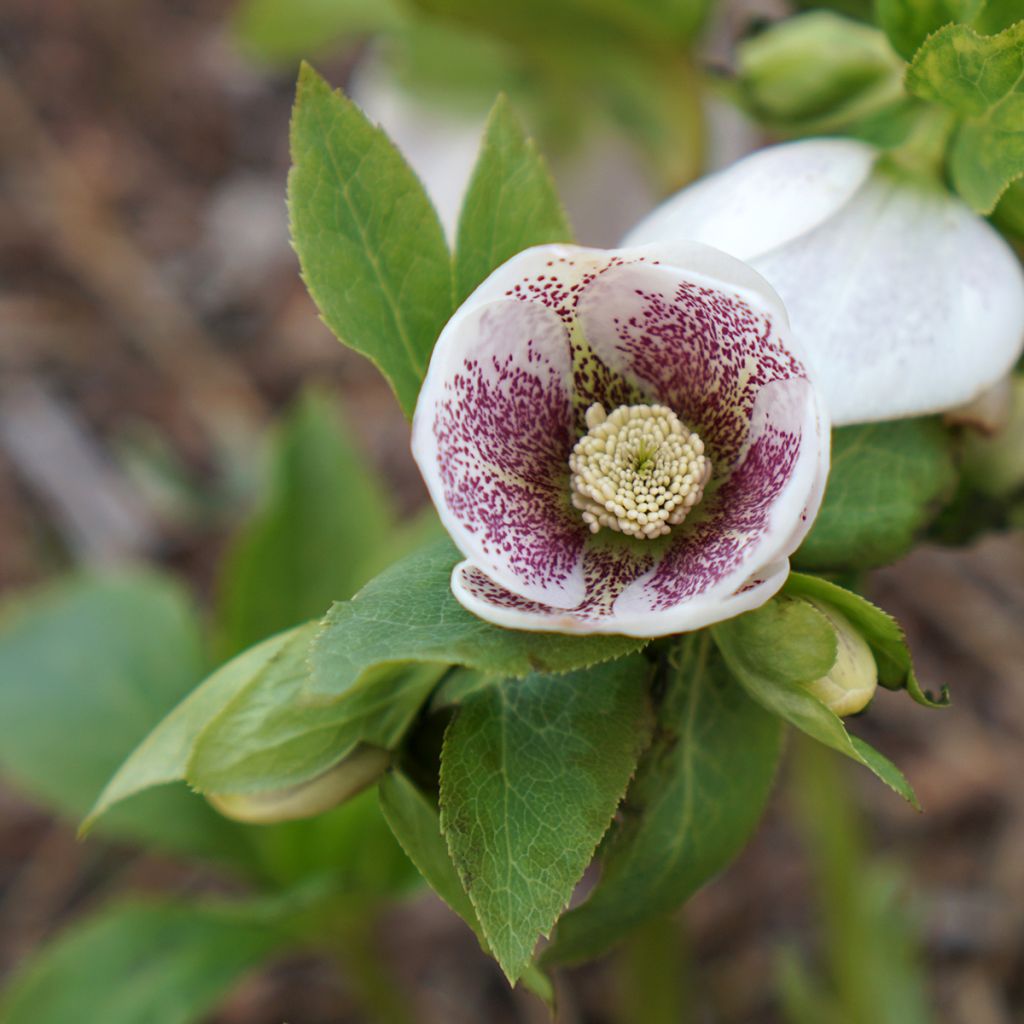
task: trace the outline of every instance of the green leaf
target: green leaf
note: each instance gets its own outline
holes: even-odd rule
[[[983,36],[963,25],[950,25],[927,39],[918,52],[907,74],[907,87],[921,97],[943,103],[967,118],[958,128],[949,154],[951,177],[958,192],[978,212],[989,215],[1012,182],[1024,176],[1024,19],[995,35]]]
[[[17,785],[55,811],[76,821],[83,815],[121,761],[203,673],[199,625],[188,597],[176,584],[155,575],[136,573],[107,578],[84,577],[56,584],[6,605],[0,626],[0,767]],[[220,818],[199,799],[180,787],[135,800],[105,822],[105,831],[114,836],[151,843],[168,850],[234,860],[245,851],[237,828]]]
[[[67,930],[17,974],[0,1003],[0,1018],[7,1024],[64,1024],[85,1019],[111,1024],[191,1024],[205,1017],[241,977],[282,945],[282,935],[263,921],[264,916],[242,907],[192,906],[179,903],[131,903],[109,908]]]
[[[527,138],[507,99],[500,95],[490,113],[478,159],[468,187],[459,221],[455,261],[456,296],[460,303],[497,267],[517,253],[533,245],[572,241],[572,233],[549,172],[533,141]]]
[[[539,936],[548,934],[570,897],[614,813],[650,733],[646,690],[647,662],[637,655],[586,671],[562,676],[532,675],[479,691],[467,699],[446,731],[441,763],[441,823],[455,866],[477,914],[487,943],[510,981],[515,982],[529,964]]]
[[[859,595],[818,577],[792,573],[787,580],[784,593],[812,598],[837,608],[857,629],[871,648],[878,670],[880,684],[891,690],[905,689],[915,701],[925,706],[936,708],[947,706],[949,702],[948,688],[944,686],[939,696],[935,698],[923,691],[914,671],[911,654],[902,628],[894,618]]]
[[[918,809],[916,797],[903,775],[893,764],[863,741],[848,734],[841,719],[802,686],[827,674],[836,659],[836,634],[825,616],[810,604],[798,598],[782,595],[753,611],[712,627],[712,635],[730,671],[756,702],[815,739],[870,769],[882,781]]]
[[[308,627],[285,648],[267,670],[253,676],[210,720],[195,740],[186,775],[190,784],[202,792],[239,793],[286,788],[313,779],[340,761],[362,743],[390,750],[397,745],[447,668],[433,664],[384,664],[365,674],[355,686],[330,701],[309,701],[307,685],[309,640],[313,634]]]
[[[832,433],[832,462],[824,501],[812,530],[793,559],[799,569],[816,570],[865,569],[888,564],[907,552],[939,511],[944,500],[951,494],[957,480],[948,434],[936,419],[917,419],[839,428]]]
[[[364,674],[382,664],[416,661],[461,665],[506,676],[522,676],[534,671],[556,673],[582,668],[642,649],[647,640],[614,636],[580,636],[515,631],[494,626],[464,610],[451,594],[450,579],[453,567],[462,558],[448,539],[405,558],[372,581],[351,601],[332,606],[311,649],[311,695],[328,700],[359,684]]]
[[[771,788],[780,751],[782,731],[778,719],[762,710],[730,676],[706,634],[693,634],[682,641],[678,666],[672,670],[652,745],[644,754],[617,823],[601,854],[601,879],[587,901],[563,916],[542,959],[544,963],[571,963],[599,955],[620,940],[632,928],[673,910],[733,859],[753,832]]]
[[[218,610],[219,645],[225,658],[271,635],[324,614],[333,601],[347,599],[391,561],[398,521],[391,498],[349,439],[326,396],[309,391],[286,418],[273,439],[270,476],[264,505],[235,539],[222,570]]]
[[[876,0],[876,19],[885,31],[897,52],[907,60],[911,60],[920,46],[932,33],[951,22],[971,23],[985,5],[985,0]]]
[[[221,667],[189,694],[163,718],[131,753],[106,785],[82,826],[84,832],[115,805],[149,788],[185,780],[192,749],[203,728],[230,700],[234,695],[271,666],[275,660],[304,629],[300,628],[271,638],[239,655]]]
[[[393,30],[404,24],[403,6],[395,0],[292,0],[285,6],[277,0],[246,0],[235,9],[233,20],[234,33],[244,51],[271,64],[292,64],[302,58],[317,56],[343,40],[357,38],[362,35]]]
[[[434,343],[454,307],[451,262],[440,221],[418,179],[381,129],[374,127],[348,98],[332,89],[307,64],[301,68],[291,129],[292,169],[289,178],[289,202],[293,240],[307,285],[327,325],[344,343],[369,357],[389,380],[405,413],[411,416]]]
[[[485,952],[490,952],[474,908],[459,878],[441,832],[438,807],[404,775],[395,770],[385,775],[378,787],[380,805],[390,828],[404,851],[436,894],[471,928]],[[554,991],[550,981],[539,968],[530,965],[520,978],[526,987],[554,1009]]]

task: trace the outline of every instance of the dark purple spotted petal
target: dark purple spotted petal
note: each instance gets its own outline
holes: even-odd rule
[[[527,597],[571,608],[585,597],[580,558],[587,531],[569,501],[568,458],[576,438],[571,389],[571,360],[568,332],[561,318],[544,305],[502,299],[475,306],[467,303],[448,324],[438,341],[417,407],[413,428],[413,452],[446,528],[459,548],[496,580]]]

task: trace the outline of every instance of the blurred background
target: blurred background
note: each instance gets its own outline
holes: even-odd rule
[[[696,91],[697,68],[728,69],[736,40],[787,6],[724,0],[710,13],[699,3],[675,40],[645,29],[580,31],[574,5],[523,1],[490,33],[454,3],[132,0],[3,0],[0,29],[0,599],[7,601],[72,569],[146,562],[170,571],[208,611],[225,603],[221,565],[273,488],[273,430],[312,386],[316,404],[381,479],[402,522],[416,524],[427,500],[408,452],[408,427],[376,370],[330,337],[300,281],[287,230],[288,119],[299,55],[353,95],[408,154],[451,231],[484,118],[496,92],[505,90],[549,157],[580,242],[607,246],[669,189],[768,140],[711,91]],[[564,1021],[843,1024],[1006,1024],[1024,1019],[1024,545],[1011,533],[959,550],[926,547],[869,579],[868,595],[906,624],[925,685],[951,684],[954,707],[929,713],[896,694],[882,693],[858,731],[903,767],[926,809],[920,817],[868,775],[795,745],[764,825],[738,862],[670,921],[647,929],[610,958],[560,978]],[[382,901],[361,958],[351,947],[338,966],[314,954],[281,958],[244,979],[208,1019],[223,1024],[377,1022],[366,973],[397,992],[409,1019],[426,1024],[544,1020],[541,1005],[508,988],[466,928],[431,895],[421,891]],[[16,782],[0,786],[0,985],[39,946],[116,895],[234,893],[242,884],[211,867],[100,838],[77,842],[72,819],[55,819]],[[674,979],[668,988],[650,983],[657,970]]]

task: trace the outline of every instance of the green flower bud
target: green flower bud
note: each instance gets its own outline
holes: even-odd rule
[[[869,704],[877,688],[878,677],[877,666],[870,648],[860,633],[848,619],[832,606],[817,600],[805,599],[826,617],[835,630],[837,641],[837,656],[833,667],[827,675],[806,685],[806,689],[840,717],[859,713]]]
[[[390,751],[362,745],[333,767],[310,781],[282,789],[250,793],[206,794],[206,799],[221,814],[234,820],[250,824],[268,824],[311,817],[322,813],[350,799],[375,782],[388,766],[391,758]]]
[[[902,81],[904,66],[881,31],[826,11],[817,11],[783,21],[741,44],[738,50],[739,82],[751,114],[768,123],[817,133],[835,130],[870,116],[904,100]]]

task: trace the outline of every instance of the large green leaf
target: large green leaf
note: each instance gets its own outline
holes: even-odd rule
[[[243,907],[190,905],[179,903],[131,903],[109,908],[70,928],[21,969],[0,1001],[0,1018],[7,1024],[61,1024],[86,1020],[110,1024],[192,1024],[203,1019],[237,981],[283,943],[283,935],[264,921],[265,915]]]
[[[599,955],[639,924],[673,910],[728,863],[744,845],[758,820],[771,787],[781,747],[781,724],[752,701],[729,675],[705,633],[685,638],[661,708],[653,743],[642,758],[619,819],[601,855],[601,879],[587,901],[561,918],[543,962],[570,963]]]
[[[471,901],[459,878],[442,834],[437,806],[405,776],[396,770],[383,777],[378,787],[380,804],[388,824],[407,855],[436,894],[473,930],[485,952],[489,952],[486,940]],[[534,965],[524,971],[521,981],[553,1009],[554,993],[550,980]]]
[[[835,663],[837,648],[836,634],[828,619],[807,601],[783,594],[753,611],[712,627],[712,635],[731,672],[752,698],[768,710],[817,740],[868,768],[882,781],[914,806],[919,806],[909,783],[893,764],[863,741],[848,734],[841,719],[809,692],[804,686],[826,675]]]
[[[911,654],[902,628],[894,618],[859,595],[818,577],[792,573],[786,583],[784,592],[821,601],[838,609],[855,627],[871,648],[878,670],[880,684],[892,690],[905,689],[916,702],[929,707],[941,707],[949,704],[948,688],[944,687],[937,699],[923,691],[914,671]]]
[[[286,5],[277,0],[244,0],[234,12],[233,25],[235,33],[243,49],[254,56],[274,64],[292,64],[300,59],[316,56],[338,42],[366,34],[392,30],[404,25],[403,5],[395,0],[290,0]]]
[[[985,0],[876,0],[876,15],[878,22],[886,32],[897,52],[907,60],[911,60],[924,40],[937,30],[951,22],[971,23],[985,5]]]
[[[631,656],[588,671],[559,676],[535,674],[480,690],[468,697],[446,731],[441,763],[441,823],[453,861],[473,905],[488,945],[511,982],[517,980],[529,964],[538,938],[549,933],[607,829],[650,733],[646,687],[649,666],[641,656]]]
[[[502,96],[495,103],[488,120],[479,157],[469,184],[459,221],[455,261],[456,294],[460,301],[470,294],[493,270],[515,254],[533,245],[572,241],[572,233],[549,172],[533,142],[526,137],[506,98]]]
[[[965,118],[957,131],[950,153],[950,169],[956,189],[977,212],[989,215],[1012,182],[1024,176],[1024,19],[994,35],[984,37],[965,25],[949,25],[928,38],[917,53],[907,75],[908,88],[921,97],[943,103]]]
[[[415,174],[381,129],[373,126],[350,100],[332,89],[307,65],[302,66],[291,127],[292,169],[289,179],[289,202],[293,240],[307,285],[327,325],[344,343],[371,358],[389,380],[406,414],[411,416],[433,346],[454,305],[450,257],[438,217]]]
[[[506,676],[523,676],[530,672],[565,672],[615,658],[643,648],[645,640],[613,636],[582,636],[514,631],[491,625],[462,608],[450,592],[451,571],[461,557],[449,540],[443,540],[402,560],[372,581],[351,601],[332,606],[311,649],[312,695],[328,700],[360,684],[364,674],[383,664],[419,661],[463,665]]]
[[[350,441],[327,398],[312,392],[303,398],[279,428],[274,439],[269,482],[264,505],[236,538],[222,569],[218,615],[218,639],[223,656],[229,656],[277,632],[323,615],[332,602],[349,598],[390,561],[398,523],[390,496]]]
[[[0,769],[20,787],[74,822],[81,818],[120,762],[204,674],[199,629],[195,612],[183,591],[172,582],[153,575],[138,573],[107,578],[81,578],[50,586],[34,596],[11,601],[0,622]],[[236,828],[216,815],[204,802],[180,787],[147,795],[122,807],[104,823],[107,833],[158,845],[165,849],[231,859],[244,855],[245,845]]]
[[[796,567],[813,570],[865,569],[884,565],[905,554],[941,508],[943,500],[950,495],[957,479],[948,434],[935,419],[921,419],[843,427],[832,433],[832,461],[825,498],[810,534],[794,557]]]

